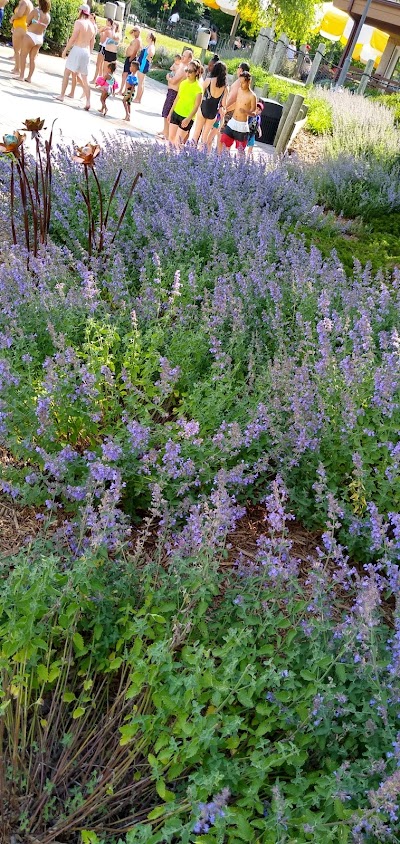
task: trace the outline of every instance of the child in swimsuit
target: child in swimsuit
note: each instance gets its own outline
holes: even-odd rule
[[[123,98],[123,102],[125,110],[125,120],[130,122],[131,112],[131,104],[136,94],[138,82],[137,72],[139,68],[139,63],[134,59],[130,64],[130,72],[127,77],[126,82],[126,89]]]
[[[262,102],[257,102],[256,111],[256,115],[252,115],[248,117],[249,135],[247,146],[249,150],[249,155],[253,155],[253,151],[255,144],[256,137],[258,138],[262,136],[261,125],[261,114],[263,110],[264,106]]]
[[[104,76],[101,76],[96,79],[96,87],[100,87],[102,89],[100,98],[101,104],[101,109],[98,111],[105,116],[108,110],[106,106],[106,101],[108,97],[113,95],[118,88],[118,84],[115,79],[114,74],[116,70],[116,62],[111,62],[106,65],[106,70]]]
[[[181,63],[182,58],[180,54],[176,54],[174,57],[174,61],[170,68],[170,70],[168,74],[167,75],[167,79],[172,79],[176,74],[176,72]]]

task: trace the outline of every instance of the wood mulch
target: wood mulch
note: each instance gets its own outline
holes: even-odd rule
[[[23,545],[38,534],[41,528],[40,521],[36,520],[37,510],[32,506],[21,507],[1,496],[0,499],[0,558],[7,557],[17,553]]]
[[[257,541],[261,535],[268,535],[268,526],[265,519],[266,511],[261,505],[252,505],[247,508],[246,513],[238,522],[234,531],[227,538],[228,554],[223,566],[233,566],[241,553],[251,560],[255,559],[257,552]],[[289,538],[292,543],[292,556],[305,564],[309,563],[311,557],[315,557],[315,551],[320,539],[320,533],[308,530],[296,521],[288,521]]]
[[[290,155],[298,159],[307,163],[314,163],[318,161],[323,157],[324,139],[320,136],[316,136],[306,130],[302,130],[296,137],[290,149]]]

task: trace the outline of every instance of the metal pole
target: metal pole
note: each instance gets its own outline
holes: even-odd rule
[[[373,0],[366,0],[365,6],[357,27],[353,35],[349,51],[341,69],[339,76],[336,83],[336,88],[344,85],[350,65],[352,57],[359,35],[367,17],[372,1]]]

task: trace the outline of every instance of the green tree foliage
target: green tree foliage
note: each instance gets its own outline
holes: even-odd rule
[[[280,33],[284,32],[292,39],[299,42],[304,40],[310,32],[315,18],[315,5],[314,0],[279,0],[279,3],[272,2],[267,11],[267,18],[270,25],[274,25],[276,33]],[[253,3],[257,2],[261,5],[258,0],[249,0]]]

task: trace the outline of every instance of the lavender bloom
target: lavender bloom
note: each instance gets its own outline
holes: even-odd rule
[[[228,788],[224,788],[221,792],[214,796],[211,802],[207,803],[201,803],[197,806],[200,813],[199,817],[192,830],[197,834],[206,833],[215,824],[217,817],[225,817],[225,806],[226,808],[230,796],[230,792]]]

